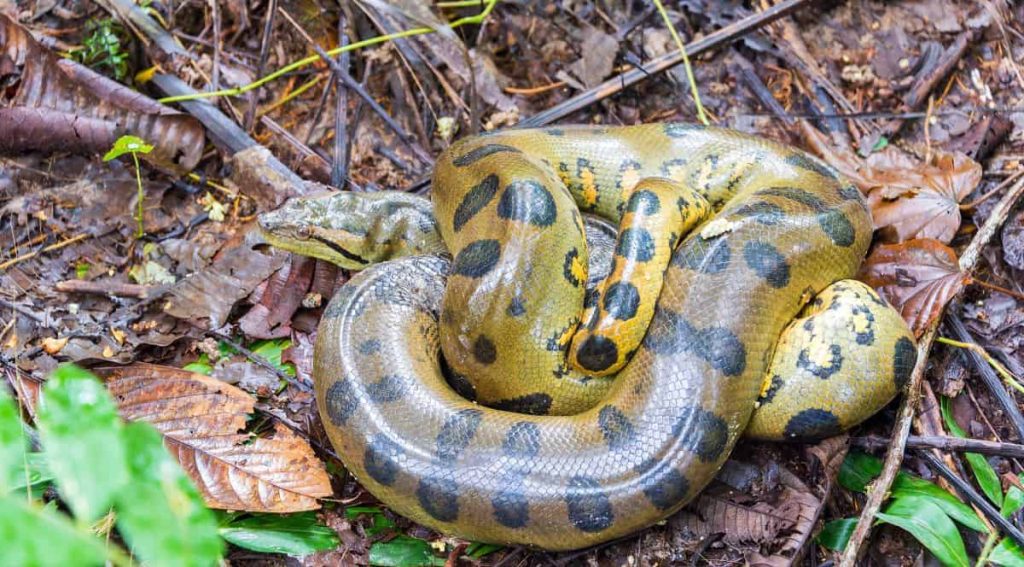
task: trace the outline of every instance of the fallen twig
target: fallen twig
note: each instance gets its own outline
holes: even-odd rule
[[[1024,458],[1024,445],[985,440],[944,436],[912,436],[907,438],[906,447],[913,449],[934,449],[962,453],[966,452],[1013,458]],[[851,444],[863,449],[874,450],[886,447],[890,440],[880,436],[852,437]]]
[[[57,282],[54,287],[57,291],[65,293],[78,293],[146,299],[153,286],[107,281],[92,281],[76,279]]]
[[[918,343],[917,360],[909,385],[899,408],[897,421],[887,452],[881,474],[872,485],[855,529],[850,538],[840,562],[840,567],[855,567],[863,549],[863,544],[870,532],[875,516],[888,495],[891,486],[901,465],[910,431],[931,346],[942,318],[937,316]],[[982,250],[999,229],[1017,202],[1024,193],[1024,179],[1013,185],[994,207],[989,217],[975,235],[959,260],[960,270],[968,274],[974,269]]]

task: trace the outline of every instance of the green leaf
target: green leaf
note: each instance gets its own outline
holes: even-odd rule
[[[1007,537],[1002,540],[993,549],[988,558],[991,563],[1007,567],[1024,565],[1024,551],[1012,539]]]
[[[1009,517],[1024,507],[1024,491],[1017,487],[1011,485],[1006,494],[1000,512],[1005,517]]]
[[[366,535],[372,537],[389,530],[395,528],[395,523],[384,514],[381,508],[369,506],[353,506],[345,508],[345,514],[347,519],[354,519],[360,515],[369,515],[371,519],[372,525],[366,528]]]
[[[0,494],[5,494],[14,488],[20,478],[25,477],[25,457],[28,449],[18,410],[14,402],[4,389],[0,388]]]
[[[469,544],[465,551],[465,555],[475,559],[479,559],[504,548],[503,545],[474,542]]]
[[[129,480],[122,438],[122,426],[113,400],[102,384],[88,371],[72,365],[63,365],[56,370],[44,386],[37,420],[48,463],[62,497],[80,521],[91,522],[105,514],[118,493]]]
[[[111,149],[104,155],[103,160],[110,161],[123,155],[131,153],[140,154],[148,154],[153,150],[153,146],[148,144],[143,140],[135,136],[125,135],[118,138]]]
[[[277,369],[293,377],[296,375],[296,369],[292,363],[282,363],[282,357],[283,351],[291,345],[290,339],[271,339],[256,342],[251,345],[250,350],[268,361]]]
[[[24,498],[13,495],[0,496],[0,538],[3,542],[3,564],[8,565],[29,565],[39,567],[77,565],[102,565],[107,557],[104,542],[86,532],[77,530],[67,516],[27,503]]]
[[[330,528],[319,523],[314,512],[304,512],[290,515],[256,514],[240,519],[233,519],[227,525],[220,528],[221,535],[229,542],[237,546],[254,551],[265,553],[280,553],[296,556],[303,556],[319,551],[336,548],[339,543],[336,533]]]
[[[969,567],[970,563],[960,534],[952,520],[931,499],[912,496],[903,496],[895,498],[883,513],[875,514],[878,520],[898,527],[910,533],[940,561],[945,565],[955,567]]]
[[[386,567],[400,567],[439,566],[445,565],[445,559],[436,557],[430,544],[423,540],[404,536],[400,536],[388,542],[377,542],[370,545],[369,560],[370,565]]]
[[[970,529],[983,533],[987,532],[984,524],[973,510],[953,495],[936,485],[923,479],[903,472],[898,472],[891,488],[891,495],[894,499],[899,496],[920,496],[929,498],[955,520]],[[853,451],[848,454],[841,467],[838,478],[839,483],[846,489],[859,492],[866,492],[866,486],[880,474],[882,467],[882,460],[861,452]]]
[[[202,353],[195,362],[186,365],[182,368],[184,370],[205,375],[209,375],[213,370],[213,366],[210,364],[208,354]]]
[[[200,494],[164,446],[160,433],[149,424],[140,422],[126,425],[123,430],[125,446],[129,455],[130,482],[121,492],[117,502],[117,522],[120,531],[131,548],[144,562],[166,566],[204,566],[217,564],[222,556],[223,548],[215,516],[204,504]]]
[[[851,535],[856,528],[858,522],[858,518],[844,518],[826,523],[821,532],[816,539],[819,544],[828,549],[841,552],[845,549]]]
[[[865,493],[867,485],[880,474],[883,464],[880,459],[859,451],[851,451],[843,461],[838,476],[838,481],[845,489],[856,492]]]
[[[14,481],[9,488],[12,493],[17,491],[24,496],[27,490],[33,499],[38,498],[51,485],[54,478],[48,467],[46,453],[38,452],[26,453],[24,459],[18,463],[13,475]]]
[[[996,472],[984,456],[976,453],[965,453],[965,458],[968,462],[980,487],[989,499],[998,507],[1002,506],[1003,496],[1001,482]],[[967,438],[966,434],[952,416],[950,398],[943,397],[940,404],[942,416],[947,427],[954,436],[961,438]]]

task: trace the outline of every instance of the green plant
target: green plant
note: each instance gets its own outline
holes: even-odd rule
[[[986,545],[976,564],[1017,565],[1024,564],[1024,553],[1008,538],[999,539],[995,532],[990,532],[972,508],[939,486],[913,475],[901,471],[892,485],[889,503],[876,517],[879,523],[891,524],[908,532],[945,565],[969,566],[970,562],[957,524],[974,531],[987,534]],[[838,481],[847,490],[865,493],[869,483],[881,473],[882,460],[860,452],[850,452],[840,469]],[[974,460],[968,460],[988,498],[1002,503],[1001,513],[1008,517],[1024,506],[1024,493],[1014,486],[1004,495],[995,473],[983,458],[984,466]],[[844,549],[857,523],[857,518],[845,518],[828,522],[816,540],[824,547],[839,551]],[[989,471],[978,474],[979,468],[988,467]],[[951,429],[955,434],[960,429]]]
[[[87,27],[88,34],[83,43],[83,47],[71,52],[72,57],[77,61],[95,69],[108,69],[118,81],[123,81],[128,75],[128,55],[122,46],[124,31],[118,23],[109,18],[88,22]]]
[[[0,392],[0,510],[0,533],[5,534],[4,551],[5,563],[17,565],[93,565],[108,562],[122,567],[133,564],[127,552],[108,536],[114,525],[133,555],[146,562],[168,565],[215,565],[224,551],[214,515],[204,505],[198,491],[164,447],[161,435],[146,423],[122,423],[111,395],[91,373],[73,366],[58,367],[44,387],[36,418],[43,451],[29,451],[23,424],[11,398]],[[71,514],[58,512],[55,500],[43,505],[34,489],[51,481]]]
[[[115,142],[113,147],[104,155],[103,160],[108,161],[115,159],[125,154],[130,154],[133,160],[136,174],[137,186],[137,199],[138,203],[137,208],[136,218],[138,226],[137,231],[137,238],[141,238],[144,234],[143,217],[144,211],[143,207],[144,203],[144,191],[141,179],[141,171],[138,159],[138,154],[148,154],[153,150],[153,146],[146,143],[141,139],[135,136],[127,135],[118,138]]]

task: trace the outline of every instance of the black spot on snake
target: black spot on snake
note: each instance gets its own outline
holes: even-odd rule
[[[584,368],[593,372],[600,372],[610,367],[618,358],[618,348],[614,341],[601,335],[590,335],[583,343],[577,351],[577,361]]]
[[[667,309],[657,308],[643,343],[656,354],[678,354],[684,352],[691,352],[708,362],[711,366],[721,371],[728,376],[734,376],[742,373],[746,364],[746,348],[736,335],[727,329],[719,327],[710,327],[698,330],[678,314]]]
[[[367,385],[365,389],[367,394],[374,402],[381,403],[388,403],[396,401],[402,398],[405,393],[407,383],[405,379],[397,375],[385,375],[376,382]]]
[[[677,138],[685,137],[688,134],[695,131],[703,130],[705,128],[702,125],[681,123],[667,123],[663,125],[663,130],[666,135],[670,137]]]
[[[769,285],[775,288],[782,288],[788,285],[790,277],[789,266],[784,257],[774,246],[769,243],[751,240],[745,244],[743,252],[747,266],[767,281]]]
[[[674,437],[681,439],[684,445],[691,451],[696,454],[701,461],[706,463],[716,461],[723,455],[728,439],[728,427],[724,419],[698,406],[687,406],[682,411],[673,428]]]
[[[522,153],[519,149],[510,146],[499,144],[487,144],[473,149],[459,157],[454,159],[452,163],[458,167],[464,167],[472,164],[490,155],[503,152]]]
[[[744,204],[732,210],[730,214],[737,217],[746,218],[750,218],[762,225],[771,226],[775,225],[785,218],[786,214],[782,207],[765,201],[756,201]]]
[[[571,479],[566,489],[565,500],[567,504],[569,521],[579,530],[590,533],[599,532],[611,526],[614,521],[614,515],[611,503],[603,488],[596,480],[582,476],[577,476]]]
[[[809,349],[802,349],[798,356],[797,367],[805,370],[818,378],[825,380],[830,378],[841,370],[844,358],[842,354],[841,347],[837,344],[829,344],[829,360],[827,364],[820,365],[810,360]]]
[[[458,496],[458,484],[452,479],[441,477],[428,477],[422,479],[417,487],[416,494],[420,504],[424,511],[432,517],[440,521],[447,522],[454,521],[459,515]]]
[[[599,410],[598,419],[598,424],[604,438],[610,449],[618,449],[629,445],[633,440],[635,433],[635,429],[631,421],[626,415],[613,405],[606,405]]]
[[[724,271],[728,266],[731,260],[731,252],[727,240],[720,236],[706,240],[698,235],[690,240],[673,255],[672,264],[682,268],[687,268],[704,274],[717,274]]]
[[[375,354],[379,352],[381,348],[381,342],[377,339],[368,339],[360,344],[357,348],[358,352],[363,355],[370,355]]]
[[[534,415],[548,415],[553,401],[549,394],[537,392],[537,393],[529,394],[515,398],[505,399],[494,403],[489,407],[515,413],[520,413]]]
[[[453,274],[474,278],[482,277],[492,270],[500,258],[501,249],[498,240],[477,240],[469,244],[458,253],[453,262],[452,270]]]
[[[452,461],[458,458],[461,453],[471,442],[483,418],[483,412],[475,409],[465,409],[457,412],[447,418],[436,439],[436,454],[438,459],[442,461]]]
[[[917,358],[917,351],[912,341],[906,337],[902,337],[896,342],[893,359],[894,377],[894,382],[898,390],[903,390],[910,380]]]
[[[503,526],[515,529],[527,525],[529,521],[529,503],[519,486],[510,486],[506,484],[505,489],[497,493],[491,500],[494,517]]]
[[[540,434],[540,429],[535,423],[524,421],[520,421],[511,426],[505,436],[502,446],[503,451],[506,456],[514,458],[531,458],[535,456],[539,453],[541,443]]]
[[[644,494],[653,505],[660,510],[669,510],[685,499],[689,490],[689,483],[685,476],[667,462],[650,459],[636,467]]]
[[[491,201],[497,192],[499,181],[499,177],[495,174],[490,174],[481,182],[468,191],[454,213],[453,226],[455,232],[459,232],[467,222],[471,219]]]
[[[516,317],[524,315],[526,311],[523,301],[521,297],[515,296],[510,302],[506,310],[506,314],[511,317]]]
[[[640,303],[640,297],[639,292],[635,286],[628,282],[620,281],[610,285],[603,299],[603,308],[615,319],[624,321],[632,318],[635,316]]]
[[[335,426],[341,426],[345,424],[348,419],[358,406],[359,401],[351,383],[348,379],[343,379],[336,380],[328,389],[325,398],[325,403],[329,419]]]
[[[862,195],[855,185],[851,185],[840,186],[837,192],[840,197],[845,200],[855,200],[862,201]]]
[[[364,467],[370,477],[380,484],[386,486],[390,486],[395,482],[398,472],[398,466],[397,461],[404,453],[401,447],[382,434],[377,434],[364,451]]]
[[[497,213],[500,218],[515,221],[527,222],[539,227],[546,227],[551,225],[555,222],[557,215],[555,202],[550,192],[539,183],[529,180],[516,180],[506,187],[497,205]]]
[[[628,212],[639,213],[643,215],[652,215],[657,213],[660,209],[660,200],[654,192],[647,190],[640,190],[632,193],[627,203],[626,209]]]
[[[473,354],[475,359],[480,363],[486,365],[493,364],[497,358],[496,348],[493,342],[487,336],[479,335],[473,345]]]
[[[812,172],[833,180],[839,180],[839,173],[832,167],[819,160],[801,152],[795,152],[783,160],[788,164]]]
[[[579,253],[578,249],[574,247],[566,253],[563,265],[563,277],[574,287],[578,287],[581,283],[574,273],[573,267],[579,257]]]
[[[616,254],[628,259],[644,262],[651,260],[655,252],[655,243],[650,233],[645,229],[637,227],[625,229],[620,235],[616,247]]]
[[[763,189],[756,192],[755,195],[762,196],[771,196],[780,198],[795,202],[805,206],[816,212],[822,212],[828,208],[824,201],[806,190],[794,187],[781,186]]]
[[[820,227],[835,245],[843,247],[850,247],[855,241],[856,234],[854,226],[846,215],[842,211],[835,209],[819,214],[817,218]]]
[[[867,322],[866,329],[861,331],[855,329],[856,341],[858,345],[867,346],[874,344],[875,340],[874,326],[875,318],[871,310],[865,307],[858,306],[854,306],[851,311],[852,315],[863,315]]]
[[[672,172],[673,168],[679,168],[683,167],[687,164],[687,160],[682,158],[676,158],[663,162],[660,168],[661,174],[665,177],[672,178]]]
[[[544,129],[544,133],[551,136],[564,136],[566,132],[562,129],[554,128],[548,128]]]
[[[359,255],[347,250],[337,242],[327,238],[317,235],[313,235],[312,239],[317,241],[333,250],[343,257],[358,264],[366,265],[370,262]]]
[[[841,428],[838,418],[832,412],[822,409],[805,409],[791,417],[784,430],[784,435],[788,440],[803,441],[811,441],[833,436],[841,432]]]
[[[762,405],[771,403],[779,390],[783,387],[784,383],[781,377],[777,375],[773,375],[770,380],[769,388],[758,398],[758,402]]]
[[[454,391],[462,397],[471,401],[476,401],[477,396],[475,386],[471,383],[467,377],[452,370],[445,363],[447,381]]]

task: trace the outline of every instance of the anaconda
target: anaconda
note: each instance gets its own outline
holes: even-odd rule
[[[913,340],[899,316],[868,287],[852,280],[872,238],[870,214],[858,190],[826,164],[800,151],[731,131],[678,123],[613,128],[573,127],[506,131],[459,140],[438,158],[433,180],[432,202],[398,193],[340,194],[295,200],[260,219],[271,244],[362,270],[337,293],[324,314],[314,352],[317,403],[330,439],[347,467],[371,492],[397,512],[434,529],[479,541],[522,544],[554,550],[580,548],[624,535],[668,517],[699,493],[724,462],[741,433],[763,438],[810,439],[834,434],[876,412],[906,382],[917,357]],[[620,223],[609,278],[588,291],[587,247],[581,210]],[[624,365],[614,377],[598,376],[600,369]]]

